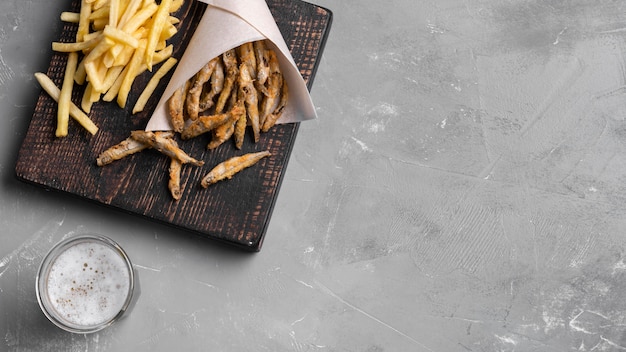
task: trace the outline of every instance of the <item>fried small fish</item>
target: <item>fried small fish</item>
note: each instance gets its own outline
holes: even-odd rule
[[[196,166],[200,166],[205,165],[203,161],[195,159],[187,154],[181,149],[179,147],[176,141],[170,137],[165,137],[160,134],[161,133],[141,130],[136,130],[131,132],[131,138],[143,143],[169,157],[178,159],[183,164],[189,163]]]
[[[263,98],[261,103],[260,122],[261,126],[263,126],[267,117],[275,111],[280,101],[281,91],[281,87],[283,86],[284,80],[283,76],[281,72],[276,54],[272,51],[268,53],[269,61],[269,72],[267,93]]]
[[[253,45],[256,57],[257,68],[255,84],[256,88],[263,94],[266,95],[268,94],[268,90],[265,85],[270,73],[270,58],[269,56],[272,51],[267,49],[266,45],[264,40],[258,40],[253,43]]]
[[[238,84],[239,84],[239,89],[243,96],[249,122],[252,127],[254,141],[258,142],[260,135],[260,123],[258,105],[258,93],[253,83],[253,79],[248,68],[245,64],[240,64],[240,72]]]
[[[236,112],[231,114],[230,118],[224,123],[214,129],[212,135],[212,139],[207,146],[208,149],[214,149],[221,145],[233,136],[235,130],[235,126],[236,122],[239,118],[239,114],[245,114],[243,109],[241,109],[241,113]]]
[[[235,93],[237,91],[235,85],[239,72],[238,64],[237,59],[237,55],[235,49],[231,49],[222,54],[222,60],[224,65],[225,73],[224,84],[216,103],[215,110],[216,113],[220,113],[224,111],[225,106],[229,99],[234,89]]]
[[[247,42],[237,47],[237,53],[239,58],[240,64],[244,64],[249,69],[249,73],[253,80],[256,79],[256,67],[257,69],[256,59],[254,51],[254,47],[252,42]]]
[[[169,177],[168,187],[172,196],[175,200],[179,200],[182,195],[181,184],[180,179],[182,167],[182,162],[176,158],[170,158]]]
[[[150,145],[140,142],[130,136],[118,144],[117,144],[110,147],[104,151],[97,157],[96,162],[98,166],[103,166],[111,163],[114,161],[119,160],[127,156],[134,154],[150,147]],[[154,132],[164,138],[170,138],[174,136],[174,133],[170,131],[161,131],[159,132]]]
[[[183,130],[181,134],[181,139],[189,139],[211,131],[219,126],[223,124],[230,119],[232,114],[239,114],[241,107],[236,105],[234,108],[225,113],[210,115],[201,116],[197,119],[188,124]]]
[[[220,94],[223,89],[225,77],[224,68],[221,58],[216,61],[215,67],[211,75],[210,82],[210,86],[207,90],[206,86],[202,92],[199,103],[199,111],[203,112],[209,109],[215,105],[214,98]]]
[[[149,147],[148,145],[140,142],[130,137],[117,144],[111,147],[100,153],[96,160],[97,166],[103,166],[111,163],[114,161],[119,160],[125,157],[141,151]]]
[[[182,86],[175,91],[168,101],[168,105],[170,120],[172,126],[175,132],[181,132],[184,126],[184,119],[185,99],[189,85],[189,81],[186,81],[185,85]]]
[[[281,92],[281,98],[275,110],[270,114],[266,117],[262,127],[262,132],[266,132],[274,126],[277,121],[281,116],[284,110],[288,100],[289,95],[289,91],[288,86],[286,81],[284,81]]]
[[[205,83],[210,80],[210,78],[217,64],[219,57],[216,57],[208,62],[195,76],[187,93],[187,96],[185,101],[186,111],[189,119],[194,120],[198,118],[200,110],[200,99]]]
[[[230,179],[238,172],[255,164],[263,158],[271,155],[270,151],[263,151],[259,152],[245,154],[241,156],[233,157],[217,165],[201,180],[201,186],[205,188],[212,184],[225,179]]]

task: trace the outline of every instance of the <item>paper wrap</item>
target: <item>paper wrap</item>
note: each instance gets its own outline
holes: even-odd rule
[[[147,131],[157,131],[172,130],[167,109],[167,101],[174,91],[197,73],[207,62],[223,53],[244,43],[257,40],[268,39],[268,46],[276,51],[281,69],[289,87],[289,100],[281,117],[276,123],[284,123],[297,122],[316,118],[316,113],[309,92],[271,13],[264,0],[196,0],[209,4],[173,74],[157,106],[146,127]]]

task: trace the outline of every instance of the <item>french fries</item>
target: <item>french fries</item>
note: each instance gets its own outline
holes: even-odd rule
[[[77,115],[84,121],[84,115],[89,114],[92,105],[100,100],[115,101],[122,109],[127,106],[130,92],[138,76],[146,71],[152,71],[154,66],[165,62],[162,68],[156,71],[147,86],[143,87],[140,97],[133,109],[133,114],[142,111],[161,78],[178,62],[171,57],[174,48],[166,42],[178,32],[175,24],[180,21],[172,15],[182,6],[184,0],[138,0],[82,0],[79,12],[63,12],[59,18],[63,21],[77,24],[76,38],[74,42],[52,42],[53,51],[68,54],[68,60],[58,100],[57,128],[55,132],[55,137],[63,137],[68,134],[67,127],[69,116]],[[73,106],[74,115],[70,111],[71,96],[74,84],[84,86],[83,94],[80,106],[84,113],[79,115],[75,110],[79,107]],[[90,134],[95,130],[90,125]],[[46,90],[55,90],[48,86]]]
[[[65,137],[68,133],[68,125],[69,121],[71,97],[73,88],[74,77],[78,62],[78,54],[72,51],[68,56],[64,78],[58,100],[57,121],[57,128],[55,133],[57,137]]]
[[[93,122],[82,110],[72,103],[70,101],[70,106],[69,115],[73,118],[83,126],[87,131],[93,135],[97,134],[98,128]],[[58,102],[61,92],[60,90],[54,83],[46,74],[42,73],[34,73],[37,80],[42,87],[54,100]]]

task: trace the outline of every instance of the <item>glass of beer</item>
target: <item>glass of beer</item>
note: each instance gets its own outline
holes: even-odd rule
[[[130,260],[122,248],[115,242],[107,237],[95,234],[82,234],[61,241],[51,249],[42,262],[36,278],[36,291],[39,304],[46,317],[53,323],[64,330],[76,333],[92,333],[108,327],[121,317],[130,305],[135,284],[133,268]]]

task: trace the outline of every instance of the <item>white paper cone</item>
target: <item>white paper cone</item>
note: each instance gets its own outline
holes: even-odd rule
[[[268,38],[278,57],[281,69],[289,87],[289,100],[281,117],[277,123],[299,122],[317,117],[308,89],[270,12],[265,0],[197,0],[209,4],[186,50],[178,64],[167,87],[146,127],[148,131],[172,130],[167,109],[167,101],[174,91],[197,73],[207,62],[223,53],[244,43]]]

